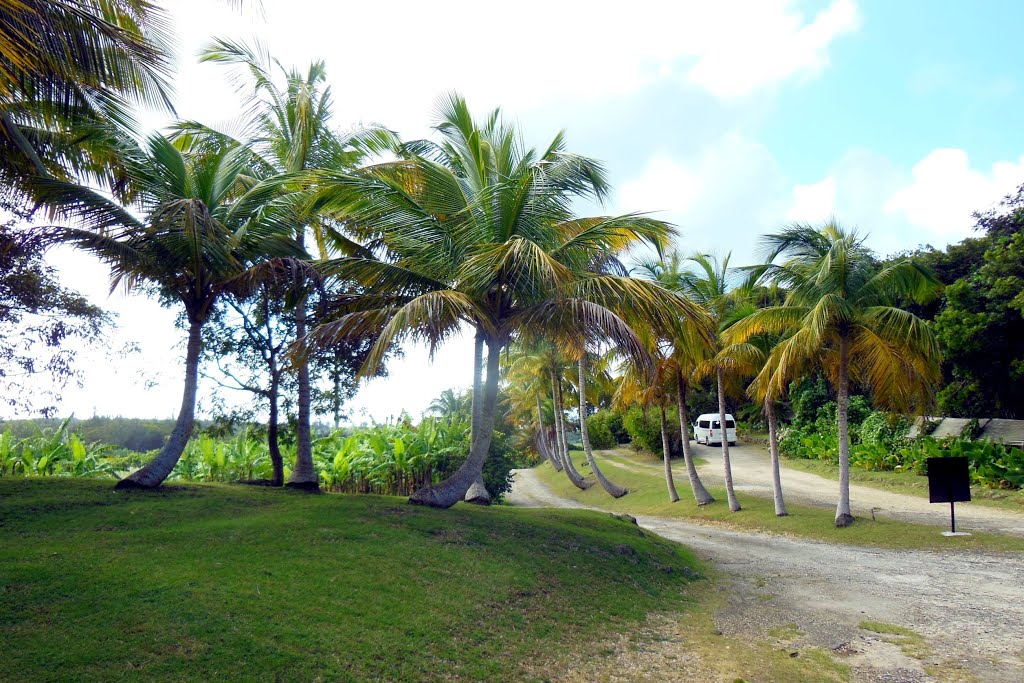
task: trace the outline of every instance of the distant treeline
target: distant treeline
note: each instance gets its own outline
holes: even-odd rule
[[[93,417],[82,420],[72,418],[69,423],[69,429],[78,435],[81,440],[86,443],[101,442],[140,452],[150,451],[161,447],[174,426],[174,419],[141,419],[117,417]],[[0,421],[0,432],[10,429],[15,437],[21,439],[29,437],[40,431],[51,432],[59,427],[61,419],[32,419],[22,420]]]

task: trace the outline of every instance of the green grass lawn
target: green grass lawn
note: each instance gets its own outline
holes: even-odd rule
[[[692,555],[681,547],[603,513],[458,506],[447,512],[412,506],[402,499],[371,496],[318,495],[228,485],[169,485],[156,492],[113,492],[110,481],[0,478],[0,681],[198,680],[394,681],[523,680],[560,649],[599,640],[602,634],[630,629],[654,610],[683,610],[697,565]]]
[[[602,450],[596,454],[600,462],[612,460],[635,468],[631,470],[609,465],[601,468],[612,481],[629,489],[630,493],[619,499],[610,498],[597,484],[582,492],[572,485],[564,474],[555,472],[547,462],[538,468],[541,479],[557,494],[589,505],[616,512],[683,518],[691,521],[724,525],[735,529],[765,532],[839,543],[898,548],[945,549],[956,548],[1024,552],[1024,539],[987,533],[976,533],[968,537],[945,538],[939,534],[940,528],[881,519],[877,521],[861,518],[848,528],[838,530],[834,525],[834,510],[786,503],[789,517],[775,517],[772,499],[739,491],[738,496],[743,510],[733,514],[728,507],[724,489],[710,488],[717,501],[701,508],[693,500],[687,477],[677,475],[675,481],[681,500],[670,504],[662,469],[657,467],[635,471],[638,465],[657,465],[657,461],[647,454],[630,455],[621,450],[616,453]],[[582,474],[591,474],[582,452],[573,451],[572,456]]]
[[[928,498],[928,477],[908,472],[882,471],[868,471],[851,467],[851,482],[876,488]],[[972,503],[985,506],[1020,512],[1024,512],[1024,490],[998,490],[975,486],[972,490]],[[838,481],[838,466],[825,461],[794,458],[788,458],[783,461],[785,466],[816,474]]]

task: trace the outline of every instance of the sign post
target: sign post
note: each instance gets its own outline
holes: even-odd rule
[[[950,506],[951,530],[942,534],[946,536],[970,536],[970,533],[956,531],[955,508],[955,502],[967,502],[971,500],[969,467],[967,457],[953,457],[949,458],[927,458],[927,472],[929,483],[929,497],[931,503],[943,503],[948,502]]]

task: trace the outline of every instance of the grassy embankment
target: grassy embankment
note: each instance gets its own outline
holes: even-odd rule
[[[563,474],[556,472],[546,462],[537,469],[541,478],[557,495],[614,512],[683,518],[690,521],[724,525],[734,529],[758,531],[837,543],[897,548],[943,549],[956,548],[1024,552],[1024,539],[985,533],[976,533],[968,537],[947,538],[939,535],[937,527],[880,519],[876,521],[862,518],[845,530],[834,527],[834,510],[787,503],[789,517],[775,517],[772,498],[743,492],[737,493],[743,510],[735,514],[728,510],[724,488],[709,488],[717,501],[702,508],[694,503],[681,461],[673,463],[676,485],[681,501],[670,504],[660,462],[648,454],[627,455],[621,449],[616,453],[604,451],[598,453],[599,462],[610,460],[622,466],[616,467],[610,463],[602,470],[616,483],[629,489],[630,493],[619,499],[612,499],[597,484],[582,492],[573,486]],[[582,473],[591,474],[582,452],[573,451],[573,459]]]
[[[307,494],[225,485],[170,485],[157,492],[114,492],[108,480],[0,478],[0,680],[339,680],[547,680],[560,678],[574,659],[615,658],[622,652],[608,643],[644,629],[649,615],[671,618],[693,632],[678,646],[709,660],[734,679],[766,667],[781,680],[841,679],[828,661],[793,661],[770,646],[711,636],[715,582],[695,579],[701,569],[688,550],[598,512],[459,507],[443,511],[410,506],[402,498]]]

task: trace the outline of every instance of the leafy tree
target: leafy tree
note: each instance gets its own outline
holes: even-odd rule
[[[40,234],[16,230],[12,224],[0,225],[0,396],[9,407],[19,412],[39,410],[45,415],[52,414],[55,408],[52,404],[39,406],[34,399],[56,400],[58,392],[79,376],[75,361],[77,344],[67,344],[71,340],[92,344],[99,340],[109,321],[108,316],[77,293],[60,286],[54,270],[43,261],[45,244]],[[32,386],[32,377],[48,376],[51,388],[43,392]]]
[[[165,304],[182,306],[188,327],[184,394],[176,425],[167,443],[149,464],[119,482],[120,487],[156,487],[171,473],[192,433],[202,341],[201,332],[222,296],[251,288],[252,266],[276,256],[303,256],[293,241],[286,238],[288,210],[276,211],[273,201],[282,191],[277,183],[249,183],[249,153],[236,147],[182,152],[163,136],[152,135],[141,146],[129,140],[122,141],[120,151],[129,176],[133,207],[141,216],[93,189],[53,179],[40,183],[41,197],[60,219],[77,222],[84,227],[56,229],[55,237],[90,251],[111,265],[113,285],[134,289],[147,284],[155,289]]]
[[[858,235],[831,221],[820,228],[799,224],[764,238],[768,267],[764,275],[787,290],[784,304],[758,310],[732,325],[726,338],[733,343],[743,342],[756,335],[770,334],[782,336],[756,380],[763,396],[778,397],[790,382],[819,367],[836,389],[840,479],[835,525],[842,527],[853,522],[849,501],[849,460],[850,440],[848,415],[851,384],[868,386],[877,405],[906,410],[929,403],[939,379],[940,350],[932,332],[923,319],[893,305],[900,296],[924,303],[938,296],[941,285],[931,272],[909,259],[880,268]],[[774,263],[778,257],[786,257],[780,265]]]
[[[966,417],[986,416],[1024,419],[1024,401],[1018,388],[1024,376],[1024,356],[1019,341],[1024,333],[1024,193],[1024,185],[1015,194],[1007,197],[998,208],[983,214],[976,214],[977,228],[988,233],[984,238],[968,240],[948,249],[947,258],[955,258],[958,249],[969,243],[975,253],[981,251],[945,289],[945,306],[936,316],[934,329],[944,352],[944,387],[938,394],[938,405],[943,414]]]

